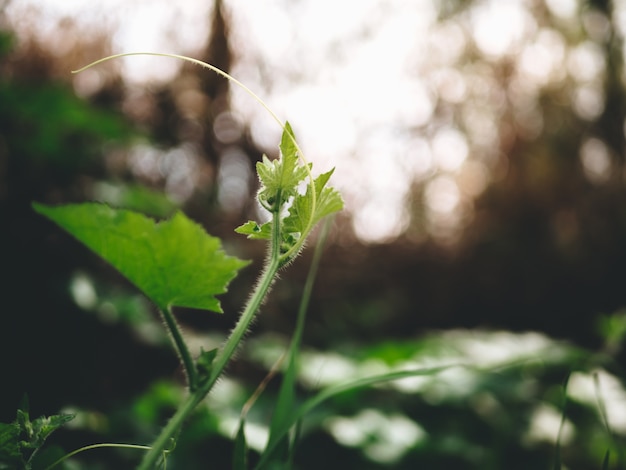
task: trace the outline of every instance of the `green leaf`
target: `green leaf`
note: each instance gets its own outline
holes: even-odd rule
[[[196,366],[199,374],[200,380],[203,380],[209,377],[212,369],[212,365],[218,351],[217,349],[213,349],[205,352],[202,348],[200,354],[196,362]]]
[[[316,206],[313,214],[313,198],[311,190],[311,186],[308,186],[305,195],[299,194],[295,197],[292,205],[289,210],[289,215],[285,220],[285,231],[289,233],[303,233],[306,229],[311,219],[311,227],[315,226],[322,218],[335,212],[340,211],[343,207],[343,201],[338,191],[331,187],[325,187],[334,170],[334,169],[320,175],[315,179],[314,183],[316,198]]]
[[[226,292],[228,284],[242,267],[249,263],[227,255],[222,250],[220,240],[207,234],[202,227],[188,219],[184,214],[177,212],[171,219],[159,223],[141,214],[127,210],[112,208],[97,202],[53,207],[33,203],[34,210],[55,222],[112,265],[134,284],[162,310],[174,306],[204,309],[222,313],[221,305],[215,296]]]
[[[47,461],[47,457],[39,452],[45,441],[51,433],[75,417],[73,414],[63,414],[48,416],[43,416],[31,421],[28,409],[28,401],[25,396],[18,410],[15,422],[8,424],[0,423],[0,469],[20,469],[29,470],[33,468],[43,468],[40,463]],[[35,466],[32,465],[35,458],[37,461]]]
[[[281,137],[281,141],[279,145],[279,148],[283,157],[289,156],[289,158],[296,156],[297,149],[295,136],[292,127],[287,121]],[[291,170],[293,171],[293,167]]]
[[[4,423],[0,423],[0,468],[22,468],[24,464],[20,448],[19,442],[20,426],[15,422],[8,424]]]
[[[260,239],[267,240],[271,239],[271,223],[265,223],[261,225],[254,221],[248,221],[248,222],[236,228],[235,232],[240,234],[247,235],[247,238],[252,239]]]
[[[286,123],[282,136],[280,147],[281,151],[281,158],[274,160],[269,160],[264,154],[262,162],[258,162],[256,166],[257,172],[262,185],[258,195],[259,202],[269,211],[276,211],[293,196],[297,193],[297,188],[300,182],[305,179],[308,173],[306,167],[298,164],[298,158],[295,145],[290,135],[293,137],[293,132],[289,124],[290,123]]]
[[[20,447],[27,449],[37,449],[41,447],[49,435],[62,425],[74,419],[75,414],[66,414],[46,416],[42,416],[31,421],[28,412],[20,409],[17,412],[16,424],[19,428],[21,440]]]
[[[32,429],[33,433],[31,437],[30,446],[33,448],[38,448],[42,446],[51,433],[66,423],[74,419],[75,415],[73,414],[60,414],[62,415],[42,416],[36,419],[32,423]]]
[[[343,208],[343,201],[338,191],[331,187],[326,186],[334,170],[321,174],[311,182],[311,164],[304,165],[299,162],[294,134],[289,124],[286,122],[279,147],[281,154],[280,159],[272,161],[264,155],[262,161],[257,163],[257,171],[261,184],[257,198],[262,207],[273,213],[273,217],[280,217],[285,222],[280,224],[280,250],[284,255],[283,264],[290,261],[298,252],[312,228],[323,218]],[[252,220],[234,230],[238,233],[246,235],[250,239],[272,240],[272,222],[260,224]],[[304,193],[300,187],[306,180],[307,184]]]
[[[339,192],[335,188],[329,187],[325,187],[326,182],[334,170],[334,169],[329,172],[321,175],[315,180],[315,184],[317,193],[317,202],[316,209],[313,221],[314,225],[324,217],[336,212],[342,210],[344,205],[343,200]],[[320,181],[322,177],[325,177],[325,181]]]
[[[129,184],[110,182],[103,182],[96,184],[94,189],[95,193],[95,200],[117,207],[123,207],[127,209],[139,212],[157,218],[165,218],[171,216],[178,208],[177,204],[172,201],[163,193],[138,184]]]

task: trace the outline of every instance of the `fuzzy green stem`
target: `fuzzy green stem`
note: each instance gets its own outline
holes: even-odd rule
[[[192,392],[196,390],[198,383],[197,372],[196,367],[180,329],[175,319],[170,307],[166,309],[160,309],[163,318],[170,333],[176,349],[183,364],[187,377],[189,390]]]
[[[281,256],[280,245],[282,240],[280,222],[280,207],[273,211],[272,233],[270,254],[260,279],[238,322],[221,351],[214,360],[209,378],[203,381],[199,378],[196,368],[172,314],[169,309],[162,310],[162,314],[169,329],[188,376],[190,395],[165,427],[140,465],[139,470],[153,470],[160,455],[183,422],[208,393],[221,374],[237,348],[267,293],[279,269],[293,259],[303,247],[305,240],[313,228],[317,202],[317,197],[314,178],[305,156],[291,131],[287,131],[287,127],[265,103],[246,86],[227,73],[212,65],[195,59],[174,54],[152,53],[139,52],[113,55],[99,60],[73,72],[77,73],[93,66],[112,59],[137,55],[148,55],[174,58],[184,60],[210,69],[238,86],[260,103],[287,134],[293,143],[307,173],[311,195],[311,215],[297,243]]]
[[[267,294],[280,267],[280,225],[279,210],[273,216],[270,256],[261,275],[260,279],[241,316],[222,349],[212,364],[211,374],[207,380],[199,384],[197,389],[193,390],[161,432],[140,464],[137,470],[153,470],[160,456],[178,430],[200,402],[205,398],[229,362],[244,336]]]

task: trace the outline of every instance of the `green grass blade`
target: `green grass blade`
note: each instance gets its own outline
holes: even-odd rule
[[[290,446],[287,459],[286,464],[287,469],[291,469],[294,468],[295,451],[302,431],[302,420],[298,420],[295,425],[294,428],[291,446]]]
[[[602,395],[600,387],[600,380],[597,372],[593,374],[595,394],[597,399],[599,412],[607,435],[608,436],[611,447],[617,450],[618,454],[618,467],[623,469],[624,463],[623,452],[616,440],[615,435],[611,428],[609,421],[605,402]],[[605,463],[607,466],[610,452],[610,447],[605,456]]]
[[[569,382],[570,374],[569,372],[565,378],[562,387],[563,391],[562,414],[557,436],[555,450],[555,457],[553,469],[556,470],[561,470],[562,466],[561,455],[561,443],[562,433],[565,422],[566,416],[567,394],[567,387]]]
[[[241,418],[239,426],[235,441],[233,464],[233,470],[247,470],[247,447],[245,435],[245,421],[243,417]]]
[[[302,419],[305,415],[327,400],[342,393],[370,386],[410,377],[435,375],[441,372],[457,365],[447,365],[425,368],[404,370],[385,373],[373,376],[356,379],[351,381],[326,388],[307,400],[295,410],[281,428],[275,431],[274,441],[274,447],[270,446],[265,450],[259,462],[255,468],[258,470],[265,468],[268,463],[276,445],[288,433],[292,426]]]
[[[270,433],[266,450],[271,448],[275,450],[279,440],[287,436],[283,432],[284,427],[290,423],[290,419],[295,410],[295,403],[296,399],[295,392],[297,376],[297,359],[300,349],[307,311],[318,270],[321,257],[332,219],[327,219],[318,238],[301,299],[299,307],[296,326],[288,354],[286,370],[281,385],[275,409],[270,426]],[[282,448],[293,453],[293,444],[288,449]]]
[[[603,462],[602,470],[607,470],[609,469],[610,457],[610,449],[607,449],[607,450],[604,457]]]

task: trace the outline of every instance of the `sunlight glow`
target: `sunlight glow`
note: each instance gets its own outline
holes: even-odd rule
[[[546,3],[551,13],[558,17],[565,18],[565,19],[573,17],[577,12],[579,7],[578,0],[546,0]]]
[[[572,94],[572,106],[577,115],[584,119],[591,121],[595,120],[603,112],[605,104],[604,101],[604,92],[599,86],[587,85],[582,85],[575,89]]]
[[[447,176],[439,176],[427,184],[425,193],[427,206],[433,214],[445,214],[452,213],[457,206],[460,200],[460,193],[456,182],[451,178]]]
[[[467,141],[463,133],[453,128],[440,128],[434,136],[432,143],[433,154],[436,165],[443,171],[453,172],[459,169],[467,157],[469,152]]]
[[[609,150],[605,143],[596,138],[592,138],[585,141],[581,147],[580,152],[580,158],[583,168],[585,174],[590,181],[594,183],[603,183],[610,177],[612,165]]]
[[[70,282],[70,292],[75,303],[84,310],[88,310],[92,309],[97,305],[98,299],[96,291],[90,278],[85,273],[76,273],[72,278]]]
[[[461,167],[456,180],[457,184],[462,192],[473,198],[481,194],[487,186],[489,179],[489,172],[485,164],[479,161],[468,161]]]
[[[598,377],[598,387],[596,387],[592,375],[578,372],[572,373],[568,382],[568,395],[575,400],[589,405],[594,407],[598,406],[600,400],[605,404],[606,410],[609,425],[613,431],[616,431],[623,435],[626,435],[626,392],[620,380],[614,376],[603,370],[598,370],[596,373]]]
[[[562,35],[557,31],[550,29],[543,29],[538,34],[534,42],[527,44],[523,49],[518,62],[519,71],[524,76],[536,82],[538,86],[546,85],[552,81],[557,81],[562,80],[565,76],[563,64],[565,53],[565,41]]]
[[[525,7],[521,1],[510,0],[505,2],[494,0],[480,3],[473,9],[473,34],[477,47],[486,55],[495,58],[505,55],[512,55],[518,53],[520,45],[526,34],[535,27],[535,22],[529,15]]]
[[[210,396],[210,400],[205,400],[206,404],[217,421],[218,431],[225,437],[232,440],[237,433],[240,421],[241,408],[244,402],[249,398],[248,391],[238,382],[227,377],[222,377],[215,386]],[[268,426],[260,423],[250,418],[246,419],[245,433],[247,446],[259,452],[265,448],[269,434]]]
[[[586,41],[572,48],[568,54],[567,67],[570,74],[576,81],[585,82],[602,80],[606,66],[606,59],[599,45],[590,41]]]
[[[417,444],[427,438],[425,430],[412,420],[405,416],[398,414],[386,415],[375,409],[365,409],[352,417],[333,417],[326,420],[324,425],[337,441],[344,446],[357,447],[363,448],[363,452],[372,460],[380,463],[391,464],[398,461],[403,455]]]
[[[540,404],[534,409],[530,419],[530,423],[525,438],[528,442],[535,443],[547,442],[555,445],[559,436],[559,432],[563,415],[562,411],[546,404]],[[561,430],[560,439],[560,445],[568,445],[573,439],[575,434],[575,428],[571,421],[566,419]]]
[[[314,388],[322,387],[344,381],[357,376],[357,369],[356,362],[337,353],[315,353],[305,352],[301,354],[302,362],[307,364],[307,367],[302,369],[301,374],[301,378],[304,384]]]
[[[164,151],[144,144],[140,144],[132,147],[129,158],[129,168],[136,174],[146,179],[154,181],[164,180],[167,194],[174,201],[183,201],[189,196],[195,185],[195,181],[199,176],[197,158],[197,153],[188,145],[172,148]]]
[[[273,70],[272,79],[278,84],[262,94],[280,114],[296,124],[296,132],[310,156],[324,165],[338,166],[333,179],[344,194],[348,208],[352,213],[356,233],[366,241],[384,241],[402,233],[408,222],[405,203],[411,182],[396,163],[407,159],[407,136],[389,130],[410,123],[414,126],[425,126],[432,117],[437,102],[429,84],[416,78],[412,72],[419,70],[428,59],[428,53],[421,49],[436,18],[433,1],[423,0],[418,2],[395,2],[389,5],[379,1],[343,2],[340,9],[333,3],[333,15],[329,18],[326,2],[304,3],[294,9],[289,19],[292,27],[297,33],[290,48],[260,49],[264,39],[260,34],[255,38],[255,31],[261,27],[255,7],[235,8],[237,20],[234,33],[240,42],[252,45],[242,50],[243,56],[232,72],[247,82],[260,79],[258,64],[263,63]],[[237,108],[245,110],[247,119],[253,123],[254,136],[276,136],[272,124],[256,109],[247,105],[247,97],[233,92]],[[391,80],[393,93],[389,95],[378,91],[388,89]],[[299,78],[296,83],[284,79],[292,75]],[[274,146],[275,139],[265,137],[268,145]],[[315,70],[315,74],[303,74],[303,70]],[[301,64],[303,56],[307,56],[307,65]]]
[[[226,149],[223,153],[218,172],[218,200],[221,207],[228,208],[229,211],[240,211],[246,203],[249,196],[249,191],[253,180],[253,176],[251,172],[247,155],[237,147],[232,147]]]
[[[540,99],[545,89],[563,89],[563,98],[578,117],[593,122],[605,109],[604,73],[608,63],[602,46],[614,29],[623,38],[626,34],[626,0],[615,0],[611,20],[594,9],[582,9],[580,0],[546,0],[547,11],[555,26],[540,24],[534,2],[487,0],[470,4],[462,13],[441,20],[441,3],[434,0],[371,0],[353,1],[223,0],[231,24],[232,74],[258,93],[280,117],[291,122],[303,148],[317,168],[337,166],[332,182],[344,194],[354,233],[365,242],[389,242],[416,224],[412,205],[423,191],[426,214],[420,229],[440,242],[456,237],[473,215],[473,199],[486,188],[509,135],[532,141],[546,130]],[[200,0],[173,3],[163,0],[149,2],[118,0],[96,5],[85,0],[24,0],[10,3],[6,10],[16,27],[30,31],[60,53],[75,44],[58,30],[59,21],[66,16],[88,30],[112,30],[112,52],[146,50],[198,55],[210,29],[211,6]],[[151,84],[170,81],[183,64],[171,59],[136,56],[73,76],[75,90],[84,97],[97,92],[114,70],[119,70],[129,89],[124,110],[141,122],[149,122],[153,104],[145,95]],[[214,130],[217,139],[228,146],[247,127],[256,144],[273,157],[281,130],[248,95],[231,86],[232,112],[217,117]],[[193,148],[181,151],[182,171],[168,170],[168,191],[181,201],[190,194],[203,180],[193,176]],[[196,120],[206,98],[195,84],[176,83],[189,91],[177,93],[177,108]],[[589,179],[599,183],[606,180],[606,159],[581,151],[581,162]],[[565,31],[585,30],[589,37],[575,42]],[[241,207],[231,190],[240,183],[225,191],[235,199],[225,204]],[[510,66],[510,78],[501,75]]]

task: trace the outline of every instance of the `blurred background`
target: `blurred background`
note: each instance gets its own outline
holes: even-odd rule
[[[364,1],[112,0],[96,4],[79,0],[0,0],[0,270],[2,301],[0,422],[11,422],[22,394],[29,394],[33,416],[76,410],[80,416],[53,439],[67,450],[102,441],[149,443],[183,394],[181,370],[150,304],[126,281],[76,241],[31,210],[32,200],[51,204],[96,200],[163,218],[180,209],[224,241],[227,252],[252,261],[223,297],[224,315],[180,309],[177,314],[195,349],[218,346],[234,323],[264,258],[265,246],[232,233],[235,227],[258,214],[254,166],[263,153],[275,158],[281,129],[253,99],[211,72],[173,59],[139,56],[111,61],[73,76],[70,72],[109,54],[140,51],[185,54],[211,63],[235,76],[265,100],[281,119],[289,120],[315,171],[336,167],[332,182],[344,195],[346,208],[334,221],[314,292],[304,339],[301,385],[303,395],[341,379],[396,367],[464,360],[497,372],[472,370],[353,393],[333,400],[309,419],[296,460],[297,468],[339,467],[346,468],[553,468],[560,458],[567,468],[626,468],[620,449],[626,432],[626,406],[621,339],[626,329],[624,273],[626,262],[626,116],[625,69],[626,1],[542,0],[368,0]],[[227,377],[185,431],[168,468],[229,468],[230,440],[242,406],[287,344],[311,255],[311,249],[285,271],[255,325],[249,341]],[[261,446],[278,381],[274,381],[251,413],[248,431],[252,447]],[[85,454],[80,468],[132,468],[137,453],[106,450]]]

